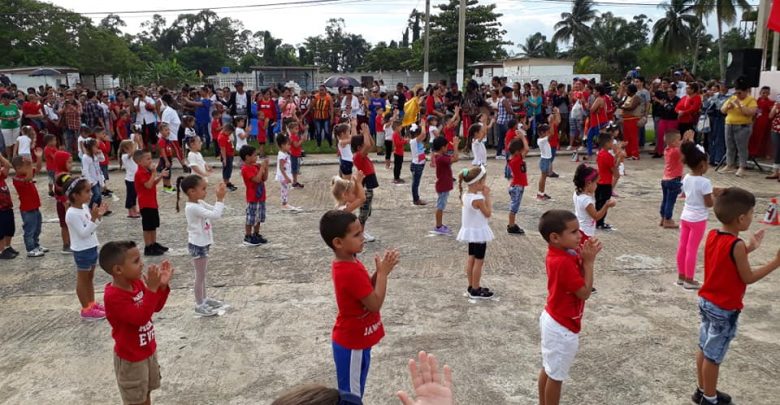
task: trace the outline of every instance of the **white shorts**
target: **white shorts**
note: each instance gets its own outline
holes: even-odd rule
[[[573,332],[561,325],[556,321],[544,310],[539,319],[541,335],[541,348],[543,363],[543,367],[548,377],[556,381],[563,381],[569,378],[569,371],[573,362],[578,349],[579,341],[579,334]]]
[[[5,146],[8,147],[15,145],[20,134],[20,128],[14,128],[12,129],[1,129]]]

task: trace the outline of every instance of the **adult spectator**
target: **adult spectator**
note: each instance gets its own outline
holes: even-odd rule
[[[133,102],[133,107],[136,114],[136,124],[141,126],[143,140],[145,145],[155,145],[157,138],[157,109],[155,100],[151,97],[147,95],[147,90],[143,87],[139,87],[137,91],[137,96]]]
[[[678,115],[678,128],[681,134],[683,134],[690,129],[695,131],[702,105],[701,95],[699,93],[699,83],[693,82],[686,87],[686,95],[682,98],[675,108]],[[698,134],[697,135],[697,143],[698,141]]]
[[[569,133],[569,111],[570,101],[567,93],[566,92],[566,84],[560,83],[555,87],[555,92],[552,96],[551,105],[558,108],[561,120],[558,128],[559,132],[567,136]]]
[[[677,95],[680,99],[686,95],[687,83],[684,78],[683,72],[679,71],[675,71],[673,75],[674,75],[674,80],[676,81],[677,89]]]
[[[234,85],[236,90],[230,93],[229,99],[227,103],[229,114],[233,117],[244,117],[246,123],[249,123],[252,118],[255,118],[252,115],[251,102],[252,98],[251,91],[245,91],[243,82],[239,80],[234,83]]]
[[[407,98],[405,94],[404,87],[403,83],[397,83],[396,90],[392,98],[393,100],[392,102],[393,108],[399,112],[399,118],[403,119],[404,113],[404,106],[407,100]]]
[[[646,86],[646,79],[642,76],[638,76],[632,81],[637,88],[637,95],[641,101],[641,111],[639,111],[640,117],[638,124],[639,129],[638,136],[638,145],[640,149],[644,147],[646,142],[646,135],[645,133],[647,121],[647,116],[650,110],[651,104],[651,95]]]
[[[66,90],[65,95],[65,99],[58,113],[61,120],[64,120],[64,130],[63,134],[65,150],[73,154],[77,152],[77,139],[80,133],[81,127],[82,104],[75,98],[75,94],[73,90]]]
[[[330,131],[331,123],[334,118],[334,104],[331,96],[324,85],[321,85],[318,92],[314,97],[312,105],[312,111],[315,128],[315,140],[319,151],[322,141],[324,138],[328,143],[330,148],[332,145],[332,140]]]
[[[212,139],[212,134],[210,134],[210,127],[211,117],[210,113],[212,104],[212,101],[209,95],[210,91],[208,87],[202,86],[195,100],[185,97],[182,98],[183,102],[187,105],[195,108],[196,133],[204,142],[205,149],[208,150],[210,147]],[[215,138],[213,143],[217,145]]]
[[[377,133],[377,128],[376,124],[378,115],[380,116],[384,113],[386,106],[386,99],[382,97],[378,86],[372,88],[368,106],[370,115],[369,116],[369,127],[371,135],[376,139]],[[381,145],[381,142],[376,143]],[[381,128],[379,130],[381,133]]]
[[[680,100],[677,96],[677,89],[676,84],[670,84],[667,88],[660,115],[659,126],[659,131],[656,135],[656,145],[654,158],[659,158],[663,157],[665,145],[664,142],[664,138],[666,131],[673,130],[677,130],[678,126],[678,115],[676,108]]]
[[[752,131],[752,125],[753,119],[757,110],[757,100],[748,94],[748,88],[743,79],[737,79],[734,95],[727,100],[721,108],[721,111],[726,114],[725,124],[726,148],[727,166],[720,170],[721,173],[732,173],[736,172],[737,176],[742,177],[747,167],[749,139]],[[738,166],[736,166],[737,162],[738,157]]]
[[[3,140],[3,154],[7,157],[9,161],[13,159],[16,154],[17,140],[20,131],[19,126],[20,111],[17,104],[13,102],[13,93],[4,93],[1,95],[0,110],[0,130]]]
[[[169,140],[178,140],[179,129],[181,125],[181,120],[175,108],[174,109],[175,103],[173,97],[170,93],[166,93],[161,98],[163,105],[161,112],[161,121],[167,124],[170,130]]]
[[[447,112],[454,113],[454,108],[462,105],[463,99],[463,95],[461,91],[460,91],[456,82],[452,82],[450,86],[450,90],[445,94],[445,100]]]
[[[501,94],[502,96],[497,106],[496,123],[497,132],[496,147],[496,159],[504,159],[504,143],[509,121],[514,119],[514,114],[512,110],[512,105],[511,101],[512,95],[512,88],[507,86],[501,89]]]
[[[714,166],[719,164],[724,157],[726,149],[725,144],[725,119],[726,115],[721,111],[721,107],[729,97],[726,93],[726,87],[714,81],[710,86],[711,95],[703,106],[703,110],[709,119],[710,133],[708,147],[709,163]]]
[[[427,118],[434,116],[438,118],[441,125],[443,125],[443,121],[445,116],[445,106],[442,89],[437,85],[433,85],[429,90],[425,103],[426,107],[426,112]]]
[[[755,120],[753,124],[752,133],[750,138],[748,152],[750,157],[756,157],[760,158],[771,157],[770,148],[770,123],[769,114],[775,103],[769,96],[771,90],[769,86],[763,86],[760,90],[759,96],[757,100],[757,111]]]
[[[351,119],[356,119],[360,108],[358,98],[353,95],[354,88],[350,86],[345,89],[345,95],[341,102],[341,106],[342,116],[345,115]]]

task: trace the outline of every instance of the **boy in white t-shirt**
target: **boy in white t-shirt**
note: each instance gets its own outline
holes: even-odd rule
[[[22,126],[20,135],[17,139],[18,154],[28,161],[32,161],[33,138],[35,138],[35,134],[34,129],[30,126]]]
[[[292,178],[292,173],[290,151],[291,144],[288,136],[283,134],[279,134],[276,139],[279,150],[277,157],[276,175],[275,178],[280,184],[280,188],[282,209],[286,211],[301,211],[300,208],[288,204],[288,200],[289,190],[293,183]]]
[[[540,158],[539,167],[541,172],[538,185],[537,200],[544,201],[553,200],[550,196],[545,193],[546,184],[546,180],[551,171],[551,167],[553,158],[552,153],[552,149],[549,140],[550,126],[546,124],[539,124],[537,128],[538,137],[537,142],[540,152]]]

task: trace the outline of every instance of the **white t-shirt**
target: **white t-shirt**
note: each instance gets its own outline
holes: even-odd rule
[[[286,173],[288,178],[291,180],[292,178],[290,155],[280,150],[278,153],[277,159],[276,174],[275,179],[281,182],[285,179],[282,173],[282,169]]]
[[[461,242],[478,243],[488,242],[493,240],[494,236],[488,222],[488,219],[480,210],[473,207],[473,202],[479,200],[485,200],[484,194],[478,193],[465,193],[462,198],[462,224],[456,239]]]
[[[17,138],[18,150],[19,155],[31,155],[31,144],[32,140],[26,135],[23,134]]]
[[[147,96],[142,99],[137,97],[134,101],[134,106],[137,111],[136,124],[140,125],[144,125],[144,122],[149,124],[157,122],[157,118],[155,110],[149,111],[145,108],[147,104],[152,106],[156,105],[155,101],[151,97]]]
[[[473,156],[472,165],[478,166],[481,165],[486,165],[487,161],[487,151],[484,143],[480,140],[474,139],[472,142],[472,150]]]
[[[352,162],[353,160],[353,154],[351,148],[351,144],[349,143],[345,144],[347,145],[342,146],[340,142],[338,144],[338,148],[340,159],[346,161]]]
[[[573,199],[575,210],[575,214],[578,219],[581,231],[591,238],[595,235],[596,227],[596,220],[588,214],[587,207],[593,204],[595,209],[595,198],[587,194],[583,193],[578,195],[575,191]]]
[[[170,132],[167,140],[172,141],[177,140],[179,129],[181,125],[181,121],[176,110],[168,106],[164,106],[161,115],[161,121],[167,123],[170,129]]]
[[[248,142],[246,138],[246,135],[242,140],[241,136],[246,134],[246,132],[241,128],[236,128],[235,131],[235,137],[236,141],[235,148],[236,153],[244,146],[248,144]]]
[[[134,178],[138,167],[136,163],[133,159],[131,155],[127,154],[122,154],[121,157],[122,164],[125,169],[125,181],[134,182]]]
[[[88,139],[82,135],[78,135],[80,136],[77,139],[77,150],[80,161],[82,159],[84,154],[83,149],[83,143]]]
[[[73,206],[69,207],[66,212],[65,219],[70,236],[70,246],[73,251],[81,251],[98,246],[99,244],[96,233],[97,227],[100,221],[92,222],[91,217],[91,212],[85,203],[80,209]]]
[[[432,143],[436,137],[437,135],[438,137],[439,129],[435,126],[430,126],[429,129],[430,141],[428,142]]]
[[[392,124],[389,123],[384,126],[385,141],[392,141],[393,139],[393,134],[394,132],[392,128]]]
[[[704,196],[712,193],[713,189],[711,182],[707,177],[699,176],[688,174],[683,178],[682,185],[682,190],[685,196],[685,204],[680,219],[690,222],[695,222],[706,221],[708,218],[709,210],[704,203]]]
[[[425,164],[425,149],[423,143],[418,141],[415,137],[410,140],[410,149],[412,156],[412,164]]]
[[[86,154],[83,155],[81,160],[82,170],[82,176],[89,180],[90,186],[94,186],[97,184],[103,187],[105,179],[99,164],[103,159],[102,153],[98,153],[97,155],[93,156]]]
[[[202,156],[203,155],[199,152],[190,151],[187,156],[187,160],[189,164],[189,167],[198,167],[201,171],[206,172],[206,163]]]
[[[552,159],[552,152],[551,147],[549,141],[549,135],[548,137],[540,138],[537,141],[538,146],[540,151],[540,157],[546,159]]]
[[[188,243],[202,247],[213,244],[213,238],[211,220],[220,218],[224,210],[224,204],[218,201],[213,207],[201,200],[197,203],[187,202],[185,208],[185,213],[187,221]]]

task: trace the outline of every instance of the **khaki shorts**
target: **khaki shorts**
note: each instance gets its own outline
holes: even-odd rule
[[[145,402],[147,397],[151,391],[159,388],[161,378],[160,371],[160,367],[158,363],[156,353],[144,360],[136,362],[132,362],[121,359],[114,352],[114,368],[121,397],[125,404],[140,404]]]

